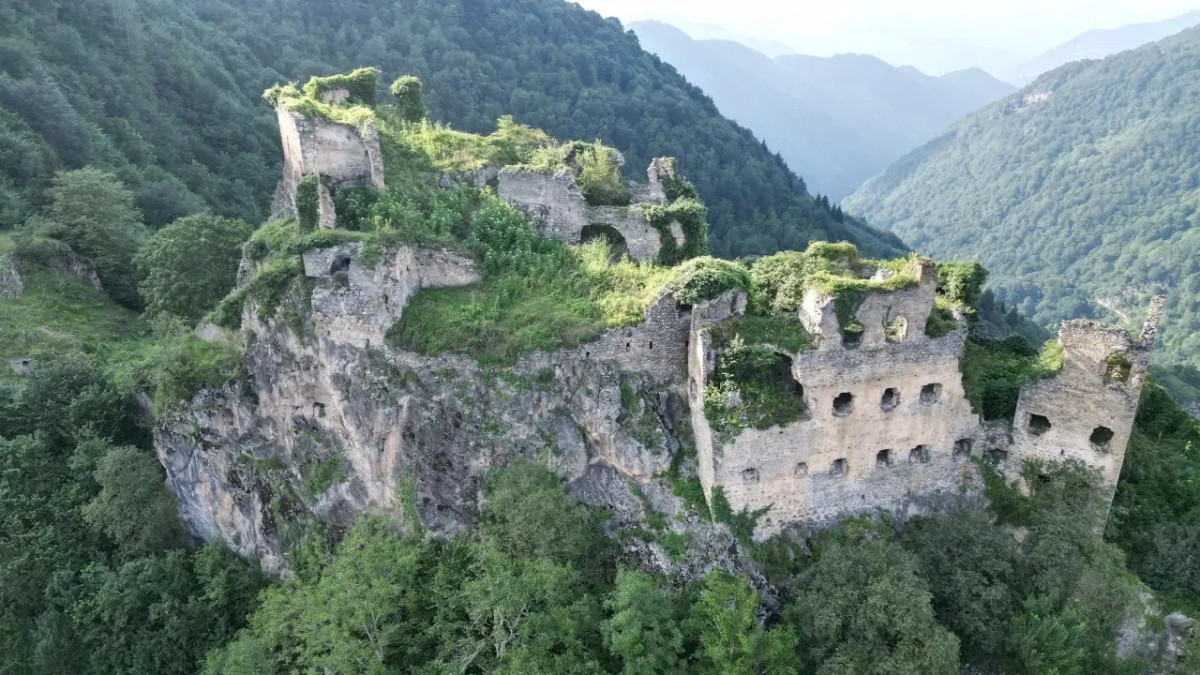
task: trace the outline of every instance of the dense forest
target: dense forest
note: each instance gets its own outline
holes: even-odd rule
[[[1200,29],[1194,29],[1163,41],[1102,60],[1072,63],[1044,75],[1022,91],[971,116],[901,160],[845,201],[845,207],[893,230],[919,250],[940,257],[976,258],[991,270],[997,300],[1013,305],[1046,327],[1071,317],[1102,317],[1137,324],[1152,293],[1168,293],[1162,338],[1166,360],[1200,367],[1200,82]],[[1180,388],[1200,383],[1195,370],[1179,369],[1169,375]]]
[[[39,200],[55,171],[96,164],[114,171],[135,190],[136,203],[154,227],[207,206],[223,215],[261,223],[278,174],[280,147],[272,114],[258,96],[269,85],[373,64],[389,73],[413,73],[426,82],[432,116],[469,132],[489,131],[505,113],[562,138],[600,139],[624,152],[628,177],[642,176],[652,156],[676,155],[710,206],[713,251],[727,256],[802,248],[811,240],[850,240],[872,254],[894,254],[903,247],[896,237],[873,230],[807,192],[804,182],[746,130],[721,117],[710,100],[668,66],[640,49],[636,38],[614,23],[561,0],[482,0],[326,3],[320,0],[197,0],[12,0],[0,6],[0,226],[18,223],[42,206]]]

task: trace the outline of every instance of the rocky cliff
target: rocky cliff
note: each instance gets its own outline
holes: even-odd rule
[[[688,538],[687,552],[671,555],[658,543],[635,544],[631,550],[658,568],[701,573],[714,564],[731,565],[732,537],[721,527],[697,516],[674,494],[666,477],[690,436],[687,410],[681,391],[690,312],[667,294],[648,309],[643,325],[610,332],[572,351],[529,354],[510,367],[487,367],[462,356],[426,357],[389,347],[381,329],[397,319],[413,293],[421,287],[464,285],[476,279],[471,261],[446,251],[409,248],[387,251],[375,265],[365,263],[359,243],[307,253],[304,280],[272,316],[261,316],[254,302],[246,304],[238,337],[209,327],[208,339],[239,340],[245,347],[246,379],[219,390],[199,392],[187,407],[163,416],[155,443],[189,529],[198,537],[224,540],[239,553],[260,558],[269,569],[286,570],[286,550],[317,523],[338,532],[363,513],[384,514],[442,537],[467,531],[478,513],[481,475],[517,456],[536,458],[564,478],[579,497],[612,512],[613,530],[636,527]]]

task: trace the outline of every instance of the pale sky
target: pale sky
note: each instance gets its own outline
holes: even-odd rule
[[[1200,8],[1200,0],[946,0],[577,0],[579,4],[607,16],[616,16],[624,22],[647,19],[716,24],[740,36],[784,42],[801,53],[823,56],[848,52],[873,54],[896,65],[913,65],[932,75],[971,66],[1000,72],[1093,28],[1113,28],[1131,24],[1169,19]]]

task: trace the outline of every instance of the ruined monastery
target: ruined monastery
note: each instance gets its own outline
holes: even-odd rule
[[[796,410],[794,421],[767,429],[716,430],[704,412],[723,346],[715,336],[747,314],[747,292],[734,288],[705,301],[684,305],[669,287],[646,311],[642,324],[613,330],[573,349],[525,354],[511,368],[487,369],[466,355],[425,356],[388,346],[387,333],[423,289],[465,287],[482,279],[473,259],[452,250],[418,245],[396,247],[369,261],[360,243],[350,242],[304,252],[303,275],[312,295],[303,336],[278,316],[262,315],[248,301],[239,331],[205,328],[205,338],[242,345],[254,394],[233,388],[201,393],[187,411],[172,413],[160,428],[157,446],[189,527],[201,537],[226,539],[234,549],[278,566],[296,513],[303,511],[335,528],[362,512],[404,513],[435,533],[461,532],[475,517],[479,476],[516,454],[540,458],[584,499],[611,509],[618,524],[643,522],[651,510],[677,516],[680,528],[690,528],[681,503],[662,479],[686,444],[694,444],[694,470],[710,503],[720,495],[733,510],[760,513],[755,537],[765,539],[791,526],[821,527],[852,515],[885,512],[901,518],[982,498],[981,461],[1018,483],[1026,460],[1077,460],[1097,470],[1110,491],[1115,488],[1134,420],[1162,302],[1155,301],[1141,336],[1086,320],[1062,325],[1062,369],[1057,375],[1022,387],[1013,423],[985,423],[965,397],[960,363],[965,351],[965,327],[931,338],[925,328],[938,300],[938,266],[915,257],[909,263],[914,285],[868,290],[852,317],[862,331],[842,331],[836,298],[816,287],[806,289],[796,318],[808,335],[808,345],[797,352],[767,344],[784,363]],[[663,159],[650,164],[647,183],[632,187],[629,206],[589,206],[570,172],[542,172],[526,167],[492,167],[438,178],[444,185],[469,184],[488,188],[530,216],[541,235],[574,244],[597,230],[616,232],[633,260],[654,261],[664,245],[684,246],[683,227],[656,228],[646,221],[641,205],[665,202],[663,181],[674,177],[674,162]],[[285,165],[274,208],[278,217],[296,217],[304,177],[316,176],[320,228],[339,227],[331,190],[344,185],[385,186],[379,136],[369,122],[354,126],[306,115],[278,105]],[[289,498],[287,468],[318,464],[339,457],[345,474],[323,494]],[[885,280],[899,271],[855,269],[860,278]],[[345,91],[326,92],[324,102],[337,105]]]

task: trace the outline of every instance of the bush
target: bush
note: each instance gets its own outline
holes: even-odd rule
[[[423,86],[421,80],[415,76],[405,75],[395,80],[389,89],[394,98],[396,107],[401,119],[410,122],[417,122],[425,117],[425,108],[423,100]]]
[[[161,412],[171,406],[188,401],[196,393],[202,389],[214,389],[241,376],[243,371],[242,354],[235,349],[203,341],[188,333],[162,346],[150,363],[150,379],[154,389],[154,401],[156,409]]]
[[[375,68],[359,68],[348,74],[341,74],[324,77],[313,77],[305,85],[303,90],[305,95],[315,100],[320,100],[322,94],[335,89],[345,89],[349,92],[349,96],[345,103],[351,105],[375,106],[377,102],[378,91],[380,87],[381,70]]]
[[[703,257],[690,260],[676,268],[675,276],[670,285],[678,302],[689,305],[713,299],[728,290],[736,289],[747,290],[750,286],[750,277],[745,268],[737,263],[709,257]]]
[[[699,200],[688,198],[681,198],[665,206],[655,205],[643,205],[643,214],[648,223],[658,231],[662,246],[658,258],[659,264],[672,265],[708,253],[707,230],[707,209]],[[677,244],[670,227],[674,223],[679,223],[685,239],[683,246]]]
[[[157,232],[136,256],[135,262],[143,278],[139,287],[149,314],[174,314],[193,324],[212,309],[235,285],[243,245],[253,233],[253,228],[243,222],[202,214],[181,219]]]
[[[593,205],[624,205],[630,202],[629,192],[620,176],[620,165],[617,160],[619,156],[615,150],[596,141],[591,145],[584,146],[577,154],[577,160],[579,164],[578,184],[587,202]]]
[[[989,272],[981,265],[976,262],[959,262],[939,263],[937,267],[939,290],[942,295],[953,304],[974,308],[978,305],[984,284]]]

